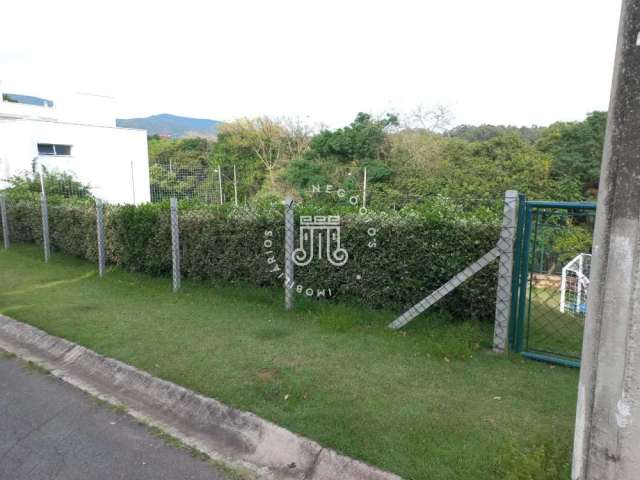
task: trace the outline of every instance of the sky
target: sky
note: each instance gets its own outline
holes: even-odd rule
[[[545,125],[560,120],[579,120],[592,110],[607,110],[621,0],[395,0],[380,1],[332,0],[122,1],[118,0],[50,1],[4,1],[0,34],[0,80],[5,92],[40,95],[50,98],[57,92],[89,92],[116,97],[118,117],[133,117],[167,113],[226,121],[247,116],[297,117],[309,123],[338,127],[349,123],[359,111],[408,113],[418,106],[447,105],[453,113],[455,124],[482,124]]]

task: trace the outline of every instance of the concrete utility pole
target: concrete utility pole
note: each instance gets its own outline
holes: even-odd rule
[[[640,0],[623,0],[607,129],[601,173],[593,251],[593,258],[578,396],[572,479],[577,480],[640,480],[640,36]]]

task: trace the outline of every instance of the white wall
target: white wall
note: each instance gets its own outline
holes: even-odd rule
[[[79,180],[90,185],[94,195],[110,203],[133,203],[138,204],[150,201],[150,190],[146,131],[140,130],[85,125],[29,119],[21,119],[13,120],[0,120],[0,187],[6,186],[1,179],[23,172],[31,172],[33,163],[44,165],[48,169],[72,173]],[[72,145],[71,156],[38,156],[37,143],[47,143]]]
[[[83,93],[75,93],[68,95],[60,95],[55,98],[55,103],[53,108],[57,111],[57,119],[64,122],[116,127],[115,101],[112,97]]]
[[[53,98],[47,96],[46,98],[53,102],[53,107],[2,101],[0,96],[0,118],[25,118],[45,120],[54,120],[69,123],[112,127],[116,127],[116,114],[115,99],[109,96],[78,92],[72,93],[57,93]],[[3,93],[3,85],[0,81],[0,93]],[[16,91],[12,93],[20,93]]]

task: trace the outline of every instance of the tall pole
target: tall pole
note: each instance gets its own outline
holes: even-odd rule
[[[41,188],[41,204],[42,226],[43,247],[44,253],[44,259],[45,263],[49,263],[50,253],[50,243],[49,230],[48,213],[48,209],[45,185],[44,180],[44,168],[41,164],[40,178]]]
[[[494,329],[493,351],[498,352],[504,352],[508,349],[509,331],[509,325],[511,317],[512,280],[514,257],[514,250],[516,238],[518,191],[510,190],[505,193],[502,230],[497,245],[500,250],[498,273],[498,282],[496,294],[496,305]]]
[[[96,199],[96,224],[97,234],[98,256],[98,267],[99,277],[103,277],[105,272],[105,243],[104,220],[104,213],[103,204],[100,199]]]
[[[136,204],[136,200],[135,183],[134,168],[133,161],[130,162],[131,167],[131,171],[132,191],[133,203],[134,205]]]
[[[640,0],[623,0],[600,182],[594,239],[591,276],[578,392],[572,478],[576,480],[628,480],[640,478],[640,40]]]
[[[3,234],[4,248],[7,249],[10,247],[10,236],[7,211],[6,203],[6,199],[4,195],[0,195],[0,215],[2,223]]]
[[[285,256],[284,260],[285,270],[284,289],[285,287],[285,308],[290,311],[294,305],[293,294],[294,296],[294,265],[293,261],[294,241],[295,241],[294,234],[295,225],[294,218],[294,201],[291,197],[287,197],[285,201]]]
[[[220,196],[219,196],[221,206],[223,203],[223,198],[222,181],[221,170],[221,166],[219,165],[217,171],[218,169],[218,179]]]
[[[362,207],[364,209],[366,209],[367,189],[367,170],[365,166],[364,170],[363,185]]]
[[[238,198],[237,185],[237,181],[236,166],[234,163],[233,169],[233,173],[234,193],[235,205],[237,208],[238,204]]]
[[[180,253],[179,226],[178,209],[177,198],[171,196],[170,201],[170,215],[171,229],[172,251],[172,269],[173,291],[176,292],[180,289],[181,283],[181,275],[180,266],[181,262]]]

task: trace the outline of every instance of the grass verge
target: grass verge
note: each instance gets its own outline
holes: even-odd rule
[[[453,322],[442,313],[418,319],[402,332],[391,332],[384,327],[394,314],[325,302],[303,302],[292,312],[282,311],[282,291],[244,287],[208,286],[185,281],[182,292],[172,295],[169,280],[114,270],[99,280],[93,264],[54,253],[50,264],[43,265],[38,247],[17,245],[0,253],[0,312],[204,394],[241,409],[248,410],[329,447],[410,479],[568,478],[578,371],[523,360],[518,357],[499,357],[487,351],[491,335],[490,327],[468,322]]]

